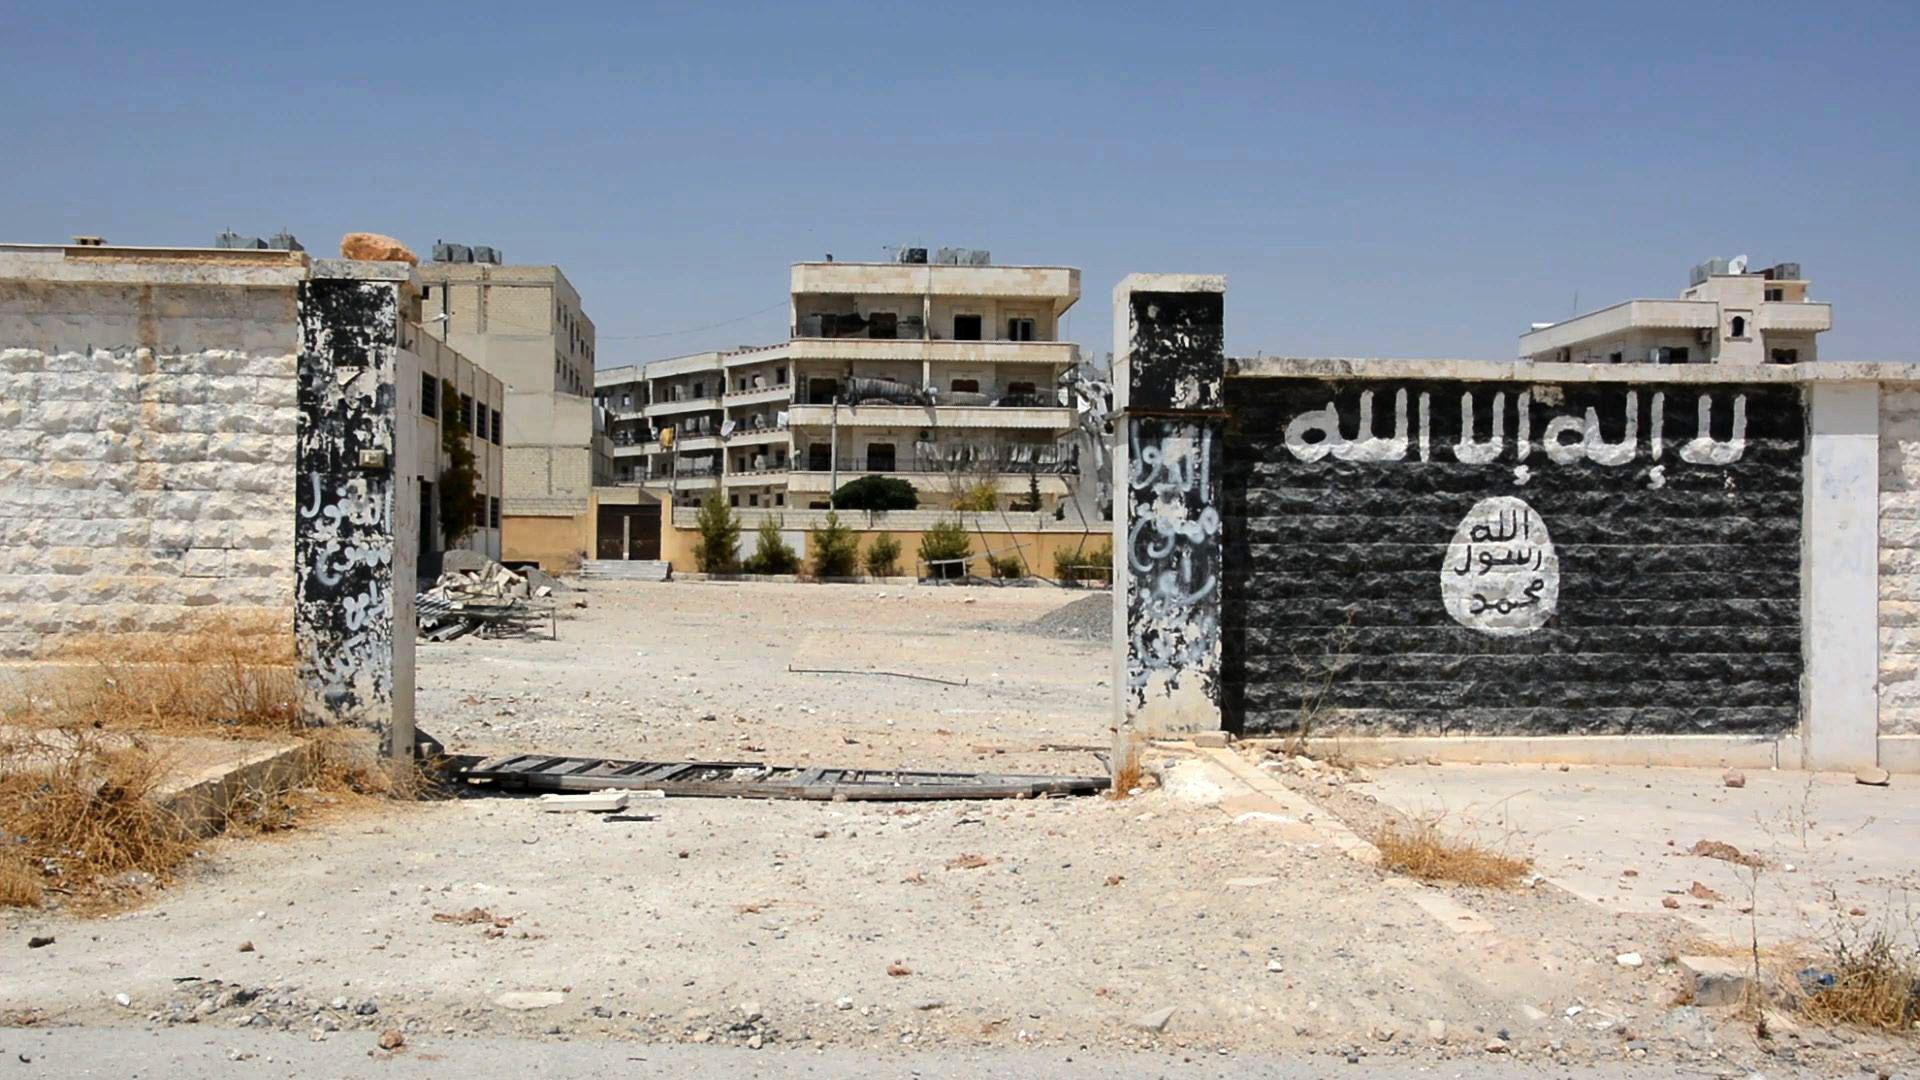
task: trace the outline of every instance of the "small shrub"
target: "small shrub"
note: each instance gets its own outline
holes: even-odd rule
[[[1848,1025],[1900,1033],[1911,1031],[1920,1017],[1920,951],[1902,942],[1885,926],[1864,935],[1838,937],[1827,945],[1827,953],[1815,967],[1831,977],[1831,983],[1802,979],[1804,998],[1801,1003],[1802,1014],[1822,1026]]]
[[[695,549],[695,561],[702,573],[732,573],[738,568],[737,550],[741,527],[737,517],[722,496],[716,492],[707,495],[701,506],[697,520],[697,528],[701,538]]]
[[[1371,838],[1382,857],[1382,865],[1387,869],[1430,882],[1442,882],[1485,888],[1512,888],[1531,868],[1531,861],[1491,851],[1469,840],[1450,837],[1442,833],[1436,820],[1422,819],[1404,827],[1390,823],[1382,826]]]
[[[971,541],[963,524],[958,519],[936,522],[922,536],[919,546],[919,558],[929,564],[944,560],[964,559],[972,554]],[[966,576],[964,564],[929,566],[930,576],[937,578],[950,578]]]
[[[889,534],[881,534],[868,548],[864,557],[865,568],[868,574],[877,577],[889,577],[898,576],[900,572],[898,561],[902,548],[898,540]]]
[[[918,497],[911,483],[901,478],[867,475],[845,483],[831,496],[832,508],[873,511],[912,510],[918,508]]]
[[[755,551],[748,559],[744,567],[747,572],[761,574],[794,574],[799,566],[799,556],[784,540],[780,534],[779,524],[770,517],[762,521],[757,531],[757,546]]]
[[[1083,571],[1091,569],[1101,569],[1106,577],[1111,577],[1113,555],[1110,539],[1097,548],[1076,550],[1057,550],[1053,558],[1056,579],[1063,581],[1084,581],[1098,576]]]
[[[990,512],[997,508],[998,502],[996,486],[992,480],[983,480],[971,485],[955,496],[952,509],[962,512]]]
[[[1017,554],[1006,556],[990,556],[989,561],[994,578],[1014,580],[1020,579],[1025,576],[1025,564]]]
[[[819,578],[842,578],[854,576],[858,562],[858,541],[851,529],[841,523],[836,512],[829,510],[824,528],[811,532],[809,544],[813,574]]]

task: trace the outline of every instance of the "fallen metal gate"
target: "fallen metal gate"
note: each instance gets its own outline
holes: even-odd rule
[[[771,766],[755,762],[654,762],[525,754],[489,758],[459,757],[451,762],[454,777],[519,790],[544,791],[595,791],[609,789],[661,790],[671,796],[868,801],[960,800],[1096,794],[1109,788],[1109,778]]]

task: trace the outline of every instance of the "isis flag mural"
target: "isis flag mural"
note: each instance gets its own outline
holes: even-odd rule
[[[1222,502],[1226,540],[1223,609],[1223,706],[1228,727],[1248,733],[1292,732],[1302,725],[1378,734],[1773,734],[1791,730],[1799,718],[1801,513],[1805,410],[1798,388],[1761,385],[1393,381],[1335,382],[1304,378],[1229,379]]]

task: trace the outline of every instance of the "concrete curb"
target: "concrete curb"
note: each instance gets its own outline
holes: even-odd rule
[[[281,794],[311,781],[316,757],[305,744],[290,744],[254,751],[238,759],[209,767],[196,774],[171,783],[154,793],[160,805],[174,814],[194,835],[206,837],[222,831],[230,808],[243,796]]]

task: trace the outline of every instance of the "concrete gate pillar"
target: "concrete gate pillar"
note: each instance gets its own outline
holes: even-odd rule
[[[379,731],[385,752],[400,757],[413,752],[415,586],[419,522],[416,485],[399,482],[415,473],[419,387],[401,383],[401,295],[410,275],[406,264],[317,260],[298,293],[299,326],[295,634],[301,721],[311,725],[352,725]],[[403,417],[402,401],[414,404]]]
[[[1219,507],[1224,368],[1224,277],[1207,275],[1132,274],[1114,289],[1115,452],[1113,458],[1115,579],[1113,679],[1116,722],[1115,773],[1120,776],[1147,737],[1220,730],[1222,516]]]
[[[1878,751],[1880,390],[1876,383],[1815,383],[1808,386],[1808,447],[1804,473],[1803,584],[1802,634],[1804,655],[1803,728],[1804,768],[1849,770],[1877,765]]]

